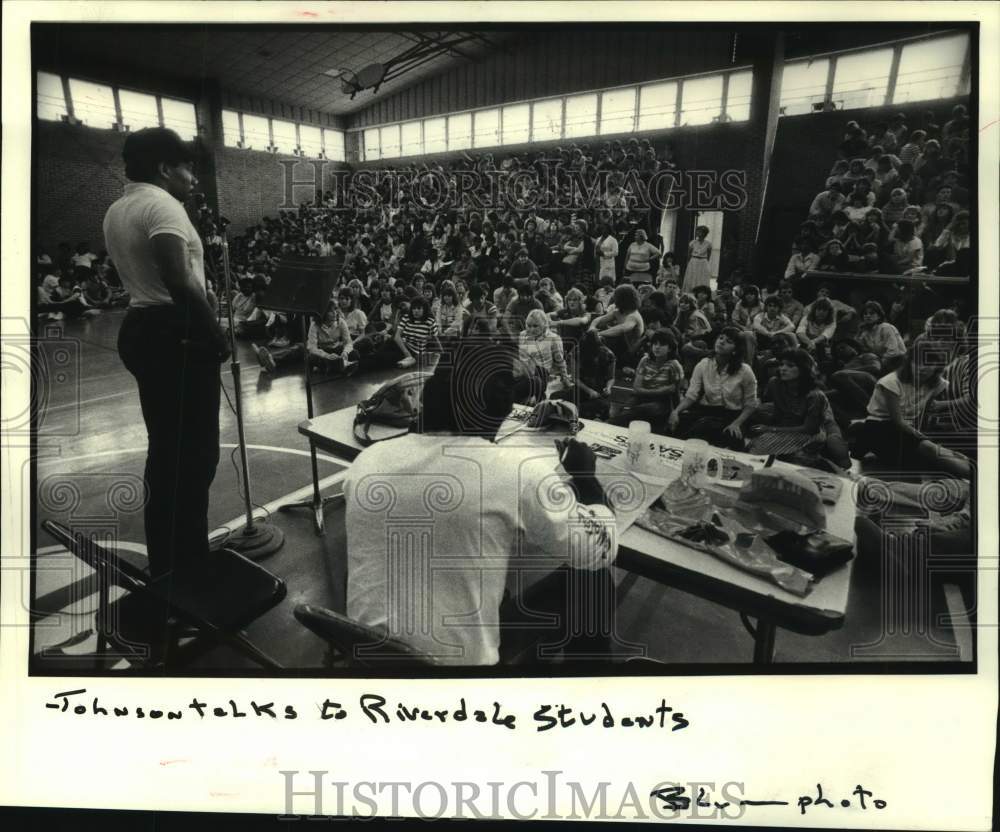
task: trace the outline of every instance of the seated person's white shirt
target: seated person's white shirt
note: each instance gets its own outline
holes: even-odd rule
[[[381,628],[445,664],[490,665],[499,661],[499,613],[511,558],[531,557],[530,583],[565,562],[577,568],[595,569],[612,564],[618,550],[614,515],[607,507],[578,505],[570,488],[558,483],[568,481],[551,449],[489,443],[484,439],[412,434],[371,446],[356,458],[344,483],[348,551],[347,615],[360,623]]]

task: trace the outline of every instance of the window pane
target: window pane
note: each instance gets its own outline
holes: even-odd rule
[[[814,61],[804,61],[785,64],[782,76],[780,98],[780,111],[782,115],[794,115],[810,113],[821,107],[824,101],[829,68],[829,58]]]
[[[381,159],[380,150],[380,132],[379,128],[365,129],[363,135],[364,159],[370,161]]]
[[[876,50],[840,56],[837,59],[833,90],[833,100],[838,109],[847,109],[879,106],[885,103],[893,51],[890,47]]]
[[[68,114],[65,101],[61,78],[50,73],[38,72],[37,77],[37,90],[36,95],[37,117],[42,120],[59,121],[63,116]]]
[[[568,138],[583,136],[592,136],[597,134],[597,94],[571,96],[566,98],[564,136]]]
[[[226,110],[222,110],[223,138],[224,145],[228,147],[237,147],[240,140],[239,117],[237,111]]]
[[[397,124],[381,128],[381,152],[382,158],[398,158],[400,155],[400,126]]]
[[[614,90],[602,93],[601,104],[601,113],[600,134],[607,134],[633,132],[634,126],[634,114],[636,103],[636,87],[622,90]]]
[[[474,147],[493,147],[500,144],[499,135],[500,109],[491,109],[474,113]]]
[[[401,152],[402,156],[421,155],[423,152],[421,133],[421,121],[414,121],[406,123],[401,126]]]
[[[309,125],[299,124],[299,142],[304,155],[311,157],[318,157],[322,151],[321,131],[319,127]]]
[[[111,87],[74,79],[69,80],[70,93],[73,103],[75,117],[88,126],[103,128],[112,128],[116,121],[116,116],[113,95]]]
[[[156,100],[155,96],[145,94],[122,89],[119,89],[119,100],[122,121],[132,132],[148,127],[159,127],[159,118]]]
[[[893,104],[956,96],[960,91],[961,73],[968,47],[969,37],[965,34],[903,45],[893,99]]]
[[[194,104],[190,102],[165,98],[161,98],[164,126],[176,131],[184,141],[188,141],[197,137],[197,122]]]
[[[534,102],[533,106],[532,129],[532,141],[539,141],[560,139],[562,131],[562,99],[550,99],[549,100]]]
[[[680,121],[682,125],[696,125],[712,123],[721,113],[723,79],[721,75],[698,78],[683,81],[682,88],[682,109]]]
[[[529,136],[528,132],[530,115],[530,104],[519,104],[503,107],[502,112],[502,143],[506,145],[524,143],[528,142]]]
[[[323,133],[325,152],[327,158],[334,161],[344,161],[346,157],[345,148],[345,135],[343,131],[323,128]]]
[[[268,124],[268,120],[264,117],[243,113],[243,119],[244,141],[247,148],[259,150],[265,150],[270,144],[270,137]]]
[[[749,120],[752,82],[752,71],[747,70],[730,74],[727,96],[726,111],[727,121],[742,121]]]
[[[276,119],[272,119],[272,129],[274,146],[282,153],[289,154],[293,153],[297,146],[296,132],[294,123]]]
[[[675,127],[677,86],[676,81],[647,85],[640,88],[639,121],[638,130],[651,130]]]
[[[455,150],[466,149],[472,147],[472,113],[464,113],[448,117],[448,150]]]
[[[424,121],[424,153],[435,153],[447,151],[446,133],[446,118],[439,118],[429,119]]]

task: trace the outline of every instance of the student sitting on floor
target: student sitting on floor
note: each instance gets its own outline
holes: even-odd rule
[[[669,417],[668,428],[674,435],[684,438],[701,438],[716,446],[740,450],[745,450],[744,425],[759,405],[756,379],[750,366],[745,363],[742,332],[734,327],[726,327],[715,340],[715,354],[702,359],[695,368],[685,395]]]
[[[644,332],[644,322],[638,310],[639,302],[636,289],[627,283],[615,288],[612,298],[614,309],[594,319],[589,325],[589,329],[597,331],[602,340],[615,354],[619,370],[626,367],[635,367],[639,356],[635,353]]]
[[[351,372],[357,368],[357,360],[349,330],[346,321],[339,311],[337,304],[331,301],[321,321],[315,319],[311,322],[307,337],[306,348],[309,359],[320,371]]]
[[[579,414],[582,418],[605,419],[609,414],[611,390],[615,375],[615,357],[613,352],[602,344],[596,332],[587,330],[581,338],[576,364],[576,385],[552,393],[550,399],[567,399],[577,404]]]
[[[650,423],[654,433],[665,433],[669,416],[679,399],[684,378],[684,370],[677,358],[677,341],[671,330],[659,330],[649,336],[649,350],[641,359],[636,370],[630,403],[624,406],[620,412],[612,417],[612,423],[627,426],[631,420],[644,420]]]
[[[791,349],[781,354],[778,360],[778,375],[769,381],[765,394],[766,403],[759,407],[752,418],[756,425],[750,432],[758,437],[761,433],[797,435],[803,439],[801,446],[792,456],[793,460],[802,464],[816,465],[817,456],[826,457],[841,469],[850,469],[850,461],[847,445],[836,422],[829,402],[823,392],[818,389],[816,366],[811,356],[803,349]]]
[[[967,457],[936,444],[921,432],[930,402],[948,390],[948,382],[942,377],[951,352],[926,336],[919,336],[911,345],[898,369],[879,379],[868,405],[868,417],[855,431],[853,455],[860,458],[873,451],[882,463],[898,468],[919,470],[928,466],[933,470],[942,471],[964,479],[971,479],[971,466]]]
[[[558,375],[565,388],[572,385],[565,362],[561,337],[550,329],[547,315],[541,310],[531,310],[525,320],[525,329],[518,335],[518,354],[514,364],[514,380],[515,401],[533,404],[545,398],[547,384],[553,375]]]

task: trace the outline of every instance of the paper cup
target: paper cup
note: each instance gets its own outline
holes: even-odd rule
[[[649,422],[636,420],[629,423],[629,438],[627,456],[627,470],[638,473],[651,441],[651,426]]]

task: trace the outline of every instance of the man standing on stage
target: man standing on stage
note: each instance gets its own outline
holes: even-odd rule
[[[192,167],[194,153],[173,130],[147,127],[128,136],[122,150],[129,182],[122,197],[109,208],[103,226],[107,248],[132,299],[118,337],[118,350],[124,364],[137,381],[143,418],[147,429],[145,533],[151,576],[156,577],[187,566],[197,567],[208,555],[208,494],[219,458],[220,365],[230,354],[228,343],[218,323],[206,289],[202,244],[183,206],[197,182]]]

